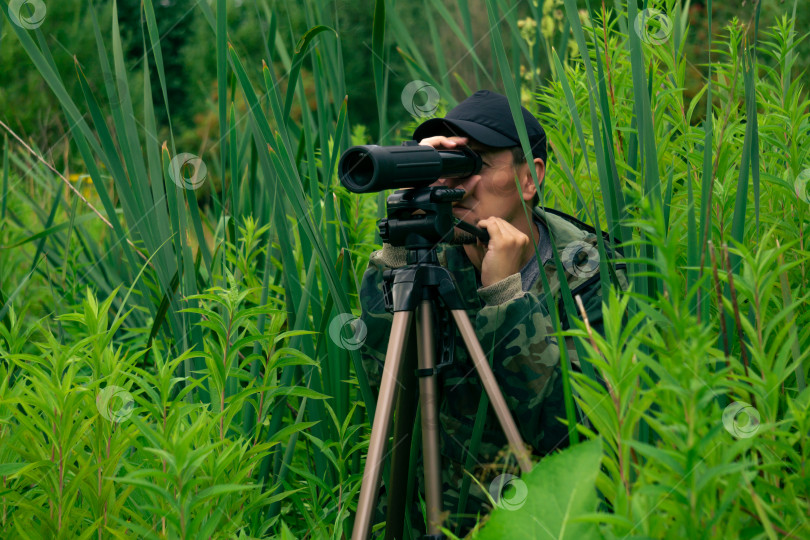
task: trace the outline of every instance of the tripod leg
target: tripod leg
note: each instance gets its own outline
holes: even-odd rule
[[[369,536],[373,510],[376,502],[378,486],[380,481],[385,444],[387,439],[398,376],[402,362],[405,345],[409,338],[413,312],[403,311],[394,313],[378,399],[361,487],[352,536],[352,540],[366,540]]]
[[[503,396],[467,314],[464,310],[452,310],[451,312],[472,360],[495,411],[496,415],[513,452],[523,473],[528,472],[532,467],[530,458]]]
[[[403,354],[405,361],[400,371],[399,381],[400,385],[397,391],[391,457],[391,465],[390,476],[387,486],[387,506],[385,536],[385,540],[402,540],[404,536],[404,522],[405,514],[409,507],[410,501],[407,497],[407,490],[402,488],[407,485],[417,400],[417,391],[416,378],[410,360],[416,356],[413,337],[407,341]]]
[[[437,377],[434,370],[436,363],[436,347],[433,330],[433,315],[430,300],[423,300],[419,308],[419,323],[417,327],[418,358],[420,373],[419,379],[425,487],[427,514],[427,535],[436,536],[440,534],[442,503],[441,480],[441,465],[439,447],[439,431]]]

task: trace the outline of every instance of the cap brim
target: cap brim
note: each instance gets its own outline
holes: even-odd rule
[[[442,118],[435,118],[426,121],[416,128],[413,135],[414,140],[419,141],[430,136],[450,134],[456,136],[468,136],[485,145],[497,148],[514,146],[519,144],[510,138],[488,127],[472,122],[464,120],[453,120]]]

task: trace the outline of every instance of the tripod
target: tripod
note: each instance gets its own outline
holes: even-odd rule
[[[440,533],[442,502],[439,442],[437,363],[434,308],[442,315],[450,314],[458,329],[511,448],[523,473],[531,470],[531,461],[471,323],[451,273],[439,264],[435,246],[452,233],[454,226],[481,231],[463,222],[454,223],[451,203],[463,197],[463,190],[433,187],[395,192],[387,201],[388,218],[380,221],[380,236],[394,246],[407,247],[407,265],[384,272],[386,303],[394,313],[354,526],[352,540],[368,539],[380,480],[385,447],[393,414],[397,385],[405,385],[399,392],[387,516],[387,538],[400,537],[404,513],[404,489],[399,484],[407,473],[407,457],[401,448],[409,449],[410,444],[400,444],[409,439],[414,415],[413,382],[413,354],[412,327],[416,327],[417,376],[419,384],[427,525],[426,539],[437,540],[445,537]]]

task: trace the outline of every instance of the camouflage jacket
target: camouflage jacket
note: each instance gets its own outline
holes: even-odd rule
[[[555,418],[565,417],[560,371],[560,352],[544,297],[542,279],[538,276],[525,292],[520,272],[488,287],[481,287],[479,272],[469,260],[462,246],[442,245],[437,248],[440,264],[451,270],[483,350],[491,362],[494,373],[524,441],[540,456],[567,444],[567,428]],[[602,333],[601,292],[595,229],[568,215],[554,210],[535,207],[532,211],[536,222],[542,223],[553,238],[563,263],[568,284],[574,296],[580,294],[592,328]],[[439,373],[441,437],[441,449],[445,467],[458,466],[465,461],[477,409],[483,388],[456,328],[454,363]],[[367,327],[366,338],[360,350],[363,365],[373,390],[378,391],[393,315],[386,311],[382,292],[383,270],[405,264],[405,249],[384,244],[383,249],[373,252],[362,280],[360,295],[362,310],[361,319]],[[487,415],[480,452],[476,459],[479,465],[492,461],[506,441],[490,405]],[[544,246],[542,230],[538,250],[543,260],[542,268],[548,280],[565,329],[567,324],[556,266],[551,257],[547,239]],[[627,286],[624,264],[616,264],[616,274],[623,289]],[[580,365],[569,337],[566,346],[575,369]],[[610,245],[605,234],[609,258],[622,257]]]

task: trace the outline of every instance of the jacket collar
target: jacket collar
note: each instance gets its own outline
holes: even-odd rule
[[[571,215],[562,212],[558,210],[537,206],[532,209],[532,213],[546,225],[552,237],[558,252],[562,252],[568,245],[575,241],[583,241],[588,237],[592,237],[596,235],[596,229]],[[605,243],[605,247],[609,254],[616,255],[622,257],[621,251],[616,248],[608,233],[602,232]]]

